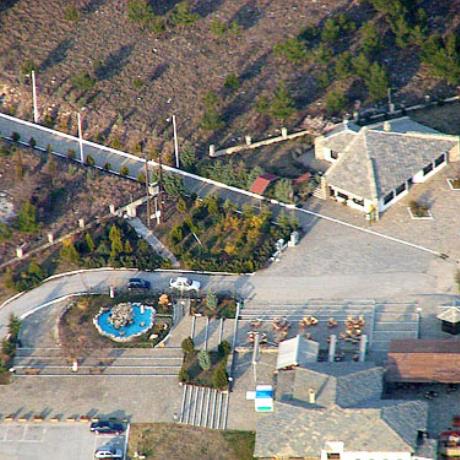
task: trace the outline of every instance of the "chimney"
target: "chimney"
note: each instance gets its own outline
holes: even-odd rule
[[[383,126],[383,130],[386,132],[390,132],[391,130],[391,123],[388,121],[384,121]]]
[[[329,345],[328,362],[334,362],[336,350],[336,346],[337,336],[335,335],[330,335]]]
[[[315,404],[316,400],[316,394],[314,389],[310,388],[309,387],[308,394],[308,402],[311,404]]]
[[[359,362],[364,362],[365,360],[366,351],[367,345],[367,335],[363,334],[360,338],[359,349]]]

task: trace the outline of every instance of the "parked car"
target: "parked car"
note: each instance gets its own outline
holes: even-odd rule
[[[123,453],[122,449],[114,447],[103,447],[96,450],[95,453],[94,457],[97,459],[122,459],[123,457]]]
[[[151,285],[152,284],[148,281],[144,279],[138,278],[130,278],[128,281],[128,289],[150,289]]]
[[[100,434],[121,434],[125,431],[125,427],[123,423],[118,422],[110,420],[101,420],[96,422],[91,423],[90,427],[90,431]]]
[[[200,282],[188,279],[189,278],[183,277],[176,277],[178,278],[174,278],[170,279],[170,288],[176,289],[182,291],[194,291],[198,292],[201,286]]]

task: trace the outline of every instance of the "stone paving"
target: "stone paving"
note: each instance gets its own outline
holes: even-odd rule
[[[305,207],[338,219],[391,236],[395,237],[447,254],[456,260],[460,260],[460,233],[458,222],[460,203],[460,190],[451,190],[447,181],[448,178],[460,177],[460,163],[451,163],[425,183],[414,185],[409,194],[383,213],[379,222],[371,224],[366,221],[364,214],[331,200],[321,200],[314,198],[308,201]],[[408,212],[408,205],[411,200],[416,200],[428,205],[433,216],[433,220],[412,220]]]

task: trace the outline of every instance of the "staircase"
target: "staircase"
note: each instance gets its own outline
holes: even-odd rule
[[[325,198],[324,193],[321,187],[317,187],[312,193],[313,196],[319,199],[320,199],[324,200]]]
[[[210,388],[185,384],[183,390],[182,402],[179,422],[183,424],[213,429],[226,429],[227,425],[227,421],[229,398],[229,393],[220,391]]]
[[[78,359],[78,372],[72,372],[72,364],[63,354],[61,348],[18,348],[14,360],[15,376],[133,376],[156,377],[177,377],[182,363],[183,356],[180,348],[164,347],[145,349],[140,348],[124,349],[118,348],[97,350],[86,357]]]
[[[377,304],[375,308],[375,316],[372,343],[372,351],[381,352],[388,352],[389,346],[392,339],[417,339],[419,336],[419,315],[416,310],[418,304]]]
[[[205,349],[209,351],[217,350],[219,343],[225,340],[231,342],[233,331],[233,324],[234,320],[230,319],[209,319],[203,316],[193,316],[192,321],[190,335],[194,341],[196,349]]]

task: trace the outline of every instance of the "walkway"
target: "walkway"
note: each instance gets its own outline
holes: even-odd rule
[[[146,227],[139,218],[133,218],[128,220],[129,225],[131,225],[136,232],[138,236],[146,240],[153,249],[157,253],[165,259],[170,260],[173,268],[179,268],[180,264],[174,255],[153,233],[153,232]]]

